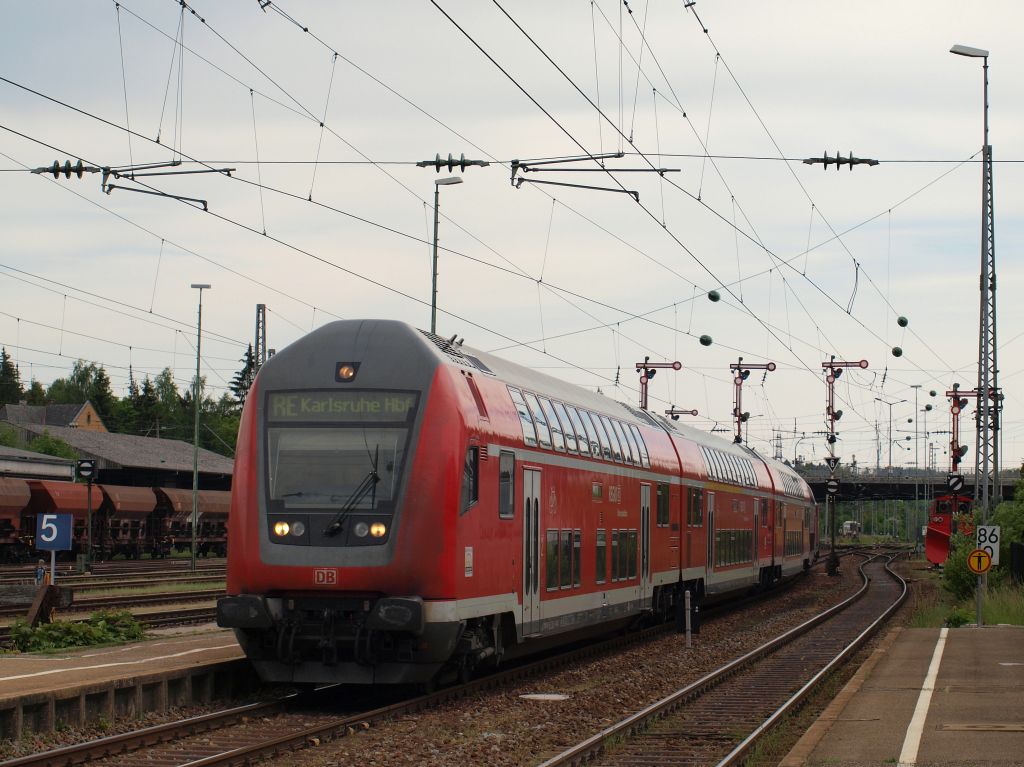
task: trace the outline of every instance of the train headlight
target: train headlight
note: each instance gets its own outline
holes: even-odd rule
[[[291,528],[288,522],[283,521],[279,521],[275,523],[273,528],[275,533],[278,537],[282,537],[287,536]]]
[[[372,537],[379,538],[383,537],[386,533],[386,528],[385,524],[379,522],[375,522],[370,527],[370,533]]]
[[[364,522],[358,522],[354,527],[353,531],[357,537],[362,538],[366,537],[369,531],[369,526]]]
[[[303,535],[306,529],[304,523],[300,521],[294,521],[291,526],[291,535],[298,537]]]

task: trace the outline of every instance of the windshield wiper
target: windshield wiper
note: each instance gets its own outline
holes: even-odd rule
[[[377,472],[377,460],[379,448],[376,452],[369,472],[355,489],[342,506],[334,520],[324,529],[323,534],[329,536],[333,536],[340,532],[344,518],[366,495],[373,491],[374,499],[370,506],[375,506],[375,486],[381,480]]]

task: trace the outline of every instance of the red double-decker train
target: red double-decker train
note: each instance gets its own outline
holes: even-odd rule
[[[810,488],[792,469],[736,444],[401,323],[370,320],[331,322],[268,359],[247,398],[240,426],[229,520],[228,595],[218,603],[218,623],[233,629],[260,676],[269,681],[373,684],[424,683],[593,633],[674,614],[688,589],[698,602],[768,585],[807,569],[816,555],[818,515]]]

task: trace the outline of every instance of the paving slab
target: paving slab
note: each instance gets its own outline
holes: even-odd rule
[[[897,629],[890,633],[808,732],[781,763],[779,767],[853,767],[890,764],[923,767],[1024,765],[1024,627],[1006,626],[950,629]],[[941,643],[941,656],[935,651]],[[928,683],[930,669],[934,680]]]

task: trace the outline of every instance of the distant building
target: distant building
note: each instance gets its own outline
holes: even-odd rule
[[[0,445],[0,480],[4,477],[14,477],[70,481],[74,479],[75,469],[75,461],[59,458],[30,451]]]
[[[83,458],[93,458],[96,462],[97,474],[94,482],[146,487],[192,488],[193,444],[179,440],[155,438],[76,428],[11,423],[28,441],[46,433],[67,443]],[[199,449],[199,481],[201,489],[230,490],[234,460],[205,449]]]
[[[91,403],[87,401],[83,404],[30,405],[24,404],[10,404],[0,407],[0,421],[6,421],[16,425],[34,425],[52,427],[62,427],[101,432],[108,432],[98,413]]]

